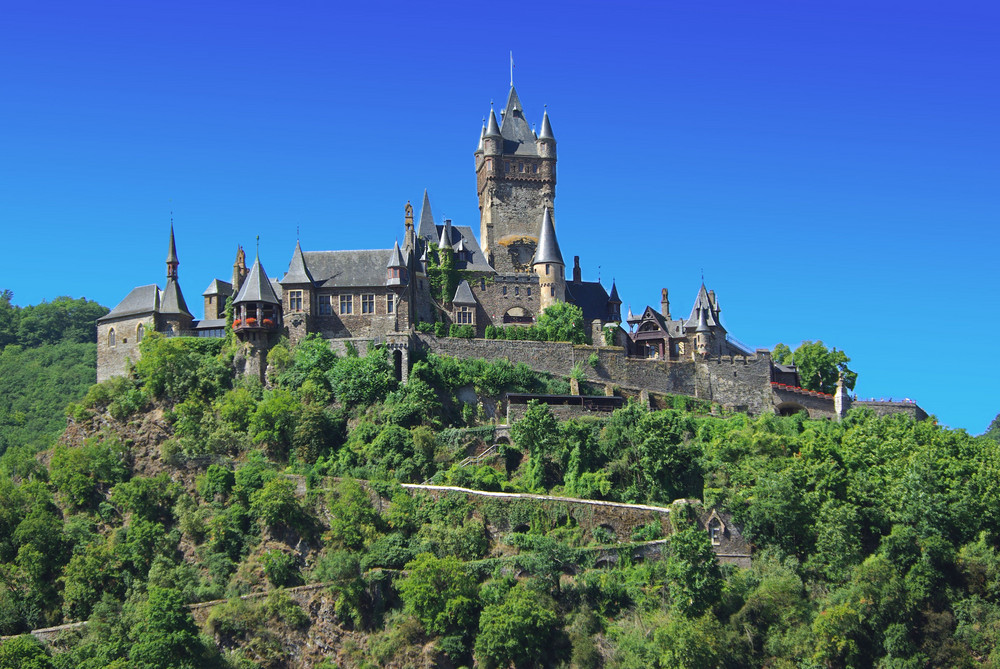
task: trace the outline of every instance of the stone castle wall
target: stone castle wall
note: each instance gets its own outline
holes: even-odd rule
[[[674,362],[648,359],[628,358],[622,348],[612,347],[578,346],[567,343],[475,339],[442,338],[420,333],[414,337],[418,346],[431,352],[460,358],[505,359],[515,363],[523,362],[534,370],[569,377],[577,363],[588,381],[656,392],[687,395],[719,403],[728,408],[756,414],[774,410],[770,383],[771,358],[764,350],[752,358],[725,357],[697,363],[692,361]]]
[[[131,318],[124,318],[109,322],[98,323],[97,331],[97,381],[101,382],[110,378],[125,375],[130,364],[134,364],[140,358],[138,328],[141,324],[147,332],[156,328],[152,313]],[[109,335],[113,328],[115,332],[115,346],[110,346]]]

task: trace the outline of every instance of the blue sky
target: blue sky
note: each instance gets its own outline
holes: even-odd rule
[[[1000,7],[994,2],[693,2],[370,3],[343,10],[332,3],[44,2],[6,4],[0,36],[0,282],[23,305],[69,293],[113,306],[135,285],[163,281],[170,211],[175,218],[182,288],[198,316],[201,292],[214,277],[228,278],[237,242],[252,256],[257,234],[264,266],[273,277],[284,273],[298,232],[306,250],[388,247],[401,235],[403,206],[429,189],[435,214],[479,230],[472,153],[492,99],[501,107],[508,92],[508,51],[514,51],[516,86],[528,117],[538,123],[547,104],[559,150],[556,225],[564,256],[581,255],[585,279],[615,280],[626,306],[658,305],[660,287],[669,287],[674,315],[689,311],[702,277],[717,292],[729,332],[753,347],[818,339],[851,355],[861,396],[913,398],[945,424],[981,433],[1000,408],[994,385],[1000,365],[987,340],[1000,324],[996,254],[1000,216]]]

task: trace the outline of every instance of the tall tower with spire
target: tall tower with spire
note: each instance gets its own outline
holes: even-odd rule
[[[547,208],[553,221],[556,178],[556,144],[547,112],[543,114],[541,132],[537,134],[529,125],[515,89],[512,85],[499,123],[492,107],[487,123],[481,132],[475,158],[481,224],[480,237],[482,249],[491,265],[502,274],[531,272],[533,256],[537,247],[544,213]]]

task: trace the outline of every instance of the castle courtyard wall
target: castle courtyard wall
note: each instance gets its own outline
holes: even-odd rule
[[[138,328],[141,324],[147,332],[156,328],[152,314],[140,315],[142,316],[128,317],[99,323],[97,327],[97,381],[101,382],[113,377],[126,375],[129,366],[140,358]],[[115,332],[115,346],[109,344],[109,334],[113,328]]]

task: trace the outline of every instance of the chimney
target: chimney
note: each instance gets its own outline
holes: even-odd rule
[[[582,274],[580,264],[580,256],[574,256],[573,279],[572,279],[574,283],[580,283]]]
[[[671,319],[668,295],[668,288],[662,288],[661,293],[661,313],[665,319],[669,320]]]

